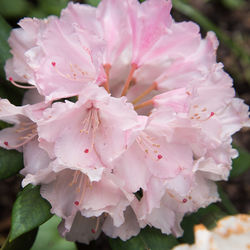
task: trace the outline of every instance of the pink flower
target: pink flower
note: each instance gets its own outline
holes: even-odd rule
[[[25,154],[25,165],[23,185],[30,183],[41,185],[41,193],[52,205],[52,211],[63,219],[59,227],[61,234],[68,239],[87,243],[91,240],[97,238],[102,231],[111,237],[119,237],[124,240],[139,233],[140,228],[150,225],[160,229],[163,233],[181,236],[180,223],[184,215],[219,200],[214,181],[227,179],[233,158],[237,156],[237,152],[231,147],[232,135],[244,126],[249,126],[248,108],[241,99],[236,98],[232,85],[232,79],[224,72],[222,63],[216,63],[216,50],[219,44],[213,32],[209,32],[205,39],[201,38],[198,26],[191,22],[176,23],[170,15],[171,1],[159,0],[148,0],[141,4],[134,0],[103,0],[97,8],[71,3],[63,10],[60,18],[51,17],[42,21],[34,19],[26,19],[20,22],[21,28],[13,31],[9,40],[12,48],[13,58],[7,61],[5,68],[10,81],[17,86],[27,88],[36,88],[39,94],[27,96],[24,107],[15,107],[2,99],[0,118],[18,125],[1,132],[3,147],[17,144],[19,127],[23,119],[28,120],[31,127],[21,127],[25,132],[22,138],[27,138],[19,146],[32,145]],[[40,163],[33,166],[35,151]],[[60,99],[69,97],[76,97],[76,102]],[[30,84],[33,86],[23,86],[13,80]]]
[[[9,103],[9,101],[5,99],[0,99],[0,119],[10,124],[13,124],[14,126],[6,128],[0,131],[0,137],[1,147],[8,149],[16,149],[23,152],[24,156],[24,169],[20,172],[25,175],[28,173],[35,173],[39,170],[47,167],[50,161],[50,159],[47,153],[39,147],[37,127],[36,121],[41,120],[41,114],[48,104],[40,103],[32,105],[26,105],[21,107],[17,107]]]

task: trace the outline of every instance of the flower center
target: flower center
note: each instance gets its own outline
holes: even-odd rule
[[[15,131],[18,135],[18,140],[19,140],[18,144],[12,145],[7,141],[4,142],[4,145],[11,149],[15,149],[25,145],[26,144],[33,139],[38,135],[37,130],[37,126],[34,122],[30,121],[25,121],[27,122],[21,122],[18,127]]]

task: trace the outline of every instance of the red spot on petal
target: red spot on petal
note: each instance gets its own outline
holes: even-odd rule
[[[163,158],[163,157],[160,153],[157,157],[159,160]]]
[[[84,153],[88,153],[89,151],[89,149],[85,149],[84,152]]]
[[[8,142],[6,141],[4,141],[4,143],[7,147],[8,146]]]
[[[187,199],[185,197],[182,202],[185,203],[187,202]]]
[[[77,206],[80,204],[78,203],[80,202],[76,201],[73,203]]]
[[[210,117],[214,116],[215,113],[213,112],[211,112]]]
[[[53,62],[51,63],[54,68],[56,66],[56,62]]]
[[[13,78],[11,77],[9,77],[9,81],[13,81]]]
[[[91,229],[91,231],[94,235],[96,233],[95,229]]]

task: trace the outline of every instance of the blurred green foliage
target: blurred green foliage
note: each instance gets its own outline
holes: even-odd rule
[[[58,232],[57,227],[61,220],[58,216],[53,216],[52,218],[42,225],[39,228],[38,234],[33,246],[32,246],[31,250],[40,250],[44,249],[53,250],[75,250],[77,249],[75,243],[71,242],[68,241],[61,237]]]
[[[20,18],[26,16],[41,18],[45,18],[49,15],[58,15],[59,17],[61,9],[66,7],[68,2],[68,0],[38,0],[36,4],[30,1],[26,0],[1,0],[0,3],[0,13],[3,17],[8,19],[13,18]]]

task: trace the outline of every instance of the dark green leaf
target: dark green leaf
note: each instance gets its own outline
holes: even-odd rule
[[[51,208],[50,204],[46,200],[41,197],[40,192],[40,187],[36,186],[28,185],[19,194],[14,204],[12,212],[12,222],[10,236],[10,241],[15,239],[21,235],[39,226],[48,220],[52,216],[50,212],[50,208]]]
[[[221,200],[221,206],[228,214],[233,215],[238,213],[237,209],[235,207],[227,195],[223,190],[220,185],[216,185],[218,186],[218,190]]]
[[[200,208],[197,212],[192,214],[185,217],[182,222],[181,225],[184,231],[183,238],[182,236],[179,240],[182,242],[188,243],[190,244],[194,242],[194,235],[193,231],[194,225],[199,224],[203,224],[209,229],[211,229],[216,226],[217,221],[222,218],[226,216],[227,214],[220,209],[217,205],[213,204],[212,204],[205,208]]]
[[[250,154],[246,151],[237,146],[234,145],[234,149],[235,148],[238,150],[239,154],[238,158],[237,158],[233,160],[233,164],[232,169],[230,173],[230,178],[233,178],[238,176],[242,174],[250,168]]]
[[[34,242],[37,234],[38,229],[36,228],[31,231],[24,234],[14,240],[10,242],[8,237],[6,241],[2,247],[1,250],[21,250],[30,249]]]
[[[67,6],[68,0],[40,0],[39,3],[39,9],[41,10],[48,15],[60,15],[61,10]]]
[[[172,236],[168,236],[161,233],[160,230],[154,229],[156,228],[151,228],[147,227],[146,229],[141,230],[141,232],[136,237],[132,237],[130,240],[126,241],[125,242],[119,239],[110,239],[110,244],[113,250],[165,250],[172,249],[174,246],[178,244],[178,241]]]
[[[23,158],[21,153],[15,150],[8,150],[1,148],[0,149],[0,179],[4,179],[16,174],[23,168]]]
[[[75,243],[67,241],[59,235],[57,228],[57,227],[60,222],[60,218],[53,216],[52,218],[42,225],[40,226],[38,234],[35,242],[31,250],[40,250],[44,249],[55,250],[76,250],[76,246]]]
[[[12,85],[11,84],[11,83],[4,81],[0,81],[0,97],[3,98],[8,99],[12,104],[17,105],[21,105],[22,103],[23,95],[25,91],[22,89],[17,88]]]
[[[245,0],[221,0],[222,4],[227,7],[231,9],[234,9],[242,7],[245,3]]]
[[[10,18],[13,17],[18,17],[25,16],[27,12],[31,5],[27,0],[1,0],[1,4],[0,13],[2,16]]]
[[[0,74],[3,78],[5,76],[3,68],[6,60],[7,59],[10,57],[9,46],[7,40],[8,39],[11,28],[5,20],[0,16]]]
[[[97,6],[99,4],[100,0],[85,0],[85,4],[86,3],[93,6]]]

